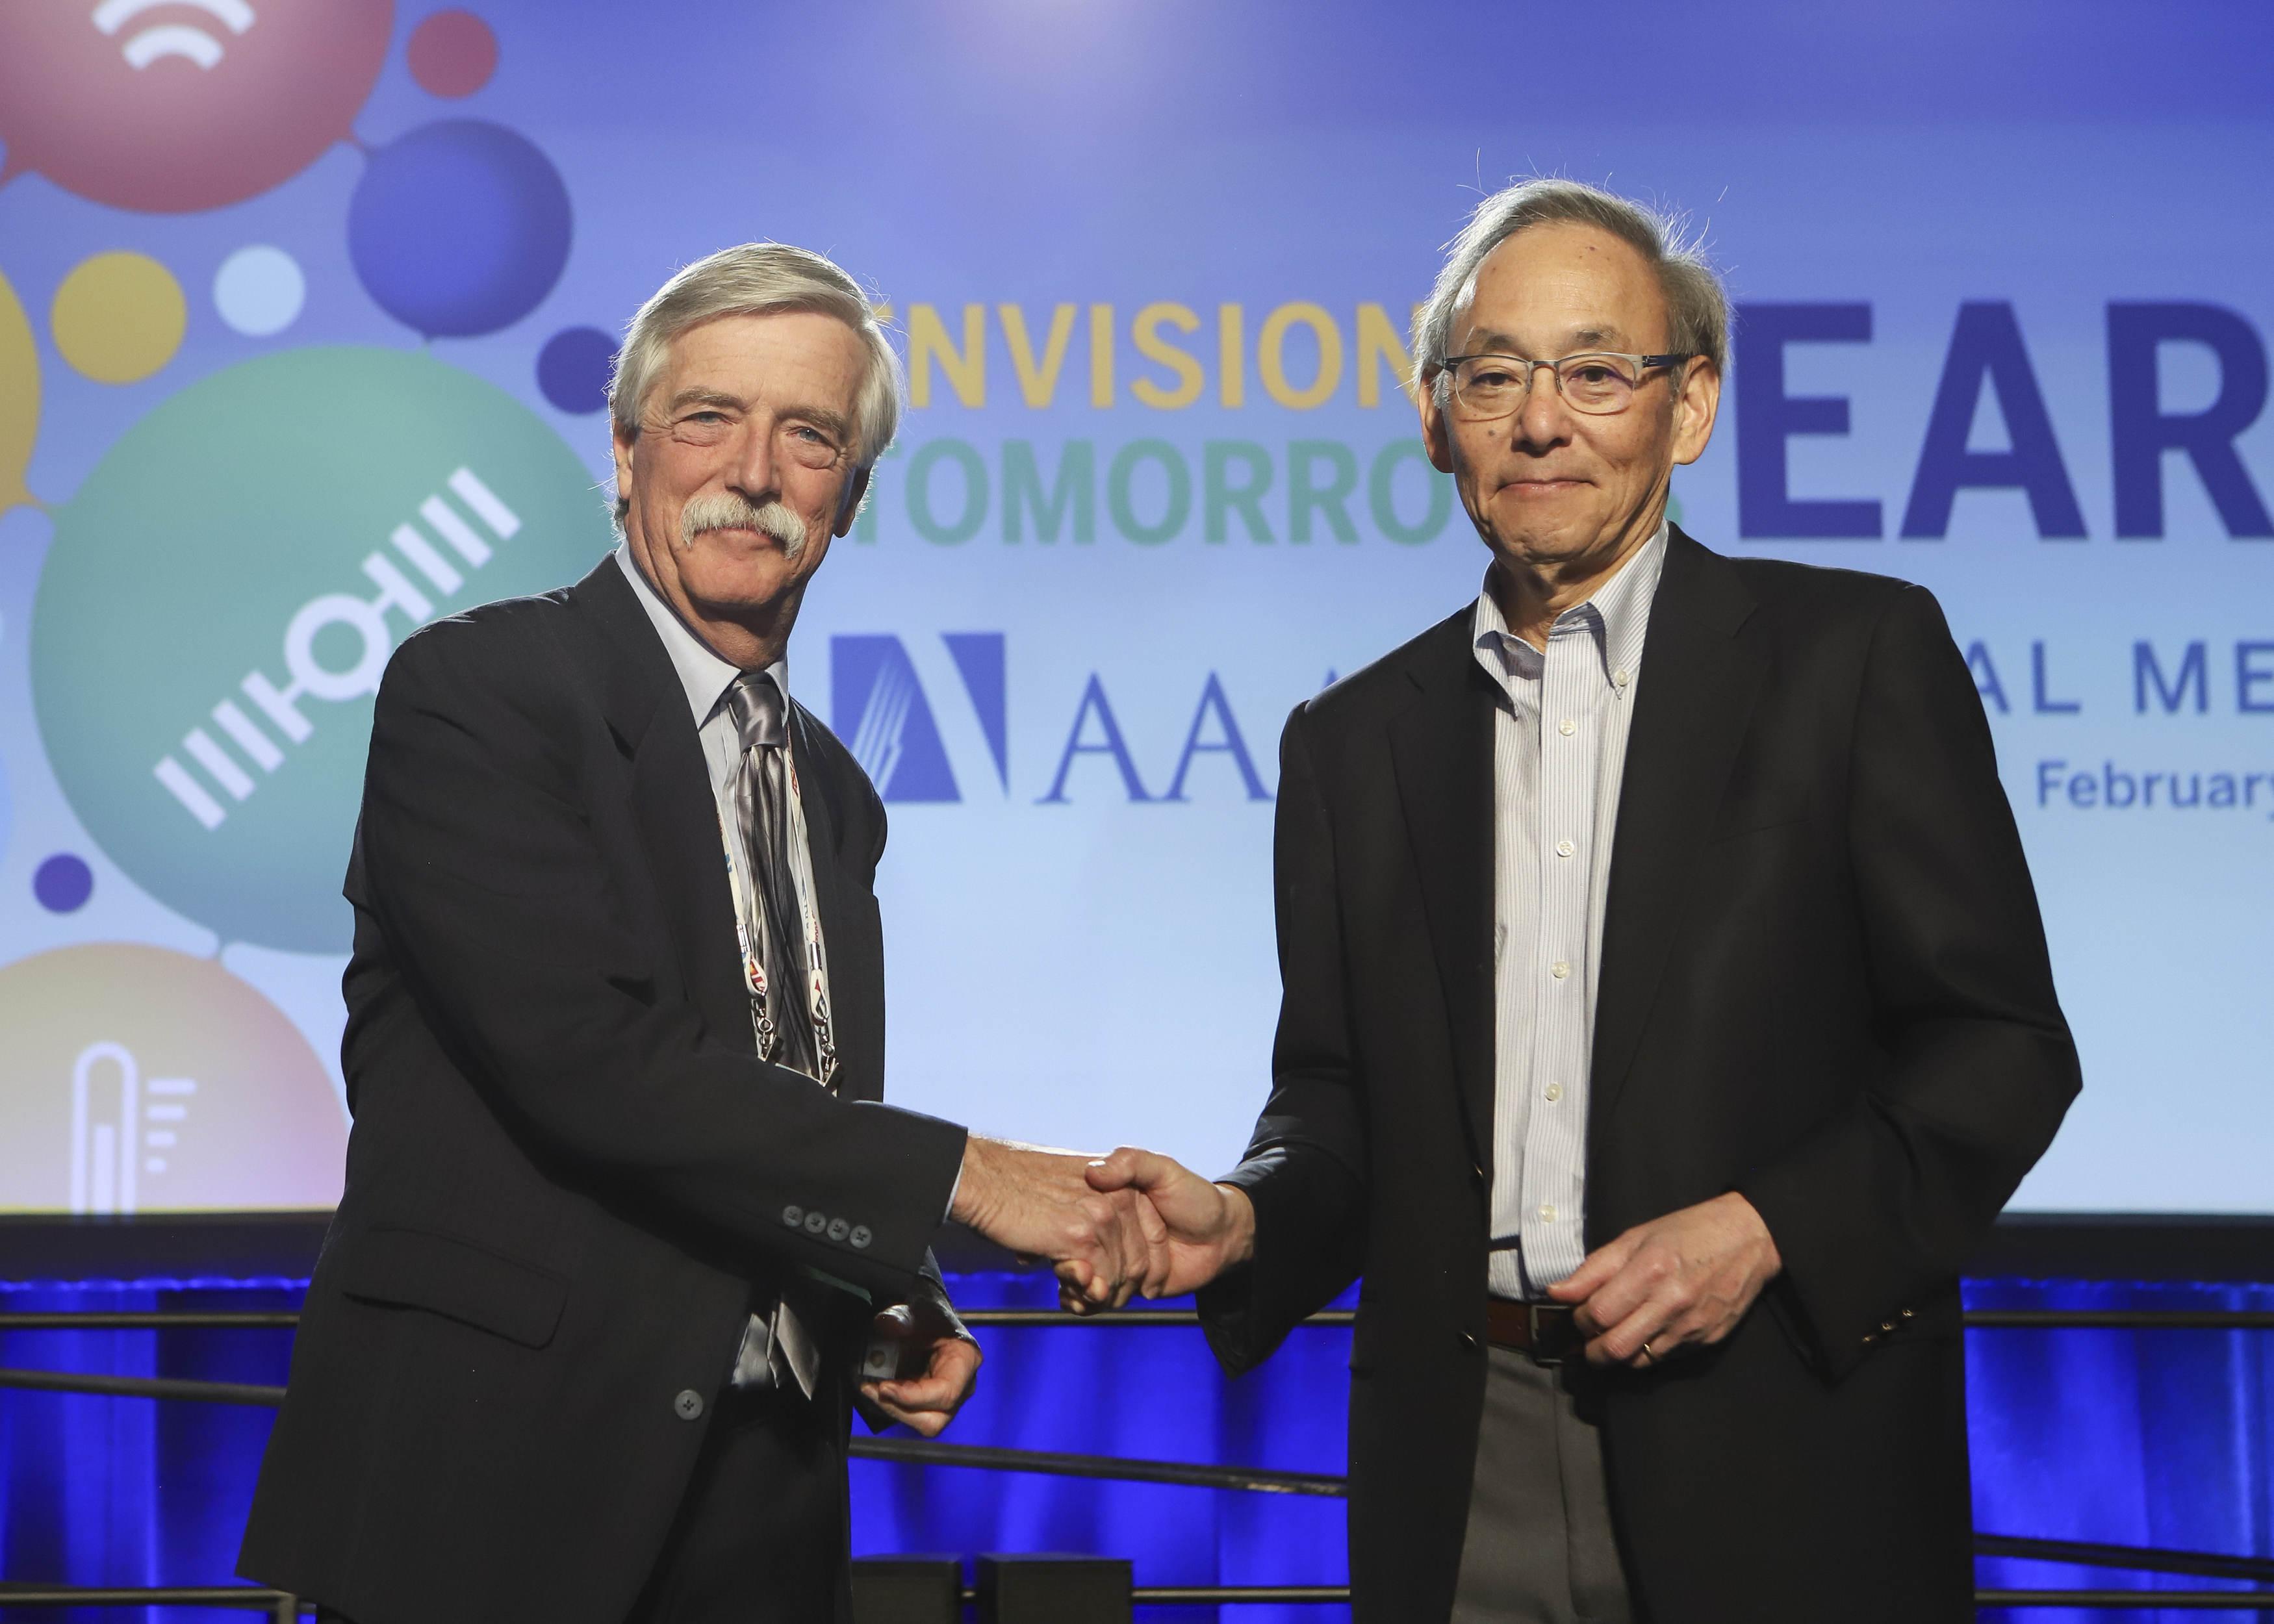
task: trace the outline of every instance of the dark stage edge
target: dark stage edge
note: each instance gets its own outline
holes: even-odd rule
[[[312,1270],[329,1218],[328,1213],[282,1212],[93,1218],[23,1214],[0,1215],[0,1282],[158,1281],[229,1284],[258,1280],[305,1280]],[[1972,1278],[2263,1282],[2274,1280],[2274,1215],[2075,1214],[2029,1213],[2006,1215],[1966,1273]],[[941,1265],[950,1274],[1022,1270],[1012,1256],[960,1227],[950,1226],[936,1247]]]

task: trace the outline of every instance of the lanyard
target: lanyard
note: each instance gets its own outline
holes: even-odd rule
[[[790,749],[786,725],[783,745],[787,808],[787,864],[805,937],[808,1007],[822,1086],[832,1086],[839,1061],[829,1011],[825,957],[818,914],[813,902],[809,850],[794,752]],[[725,816],[718,817],[734,912],[736,930],[759,1059],[772,1062],[779,1044],[780,1030],[773,1019],[764,951],[764,913],[757,904],[755,876],[745,874]],[[747,750],[737,766],[738,774],[748,763]]]

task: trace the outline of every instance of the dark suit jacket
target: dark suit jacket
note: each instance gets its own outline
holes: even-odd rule
[[[343,1197],[316,1270],[240,1559],[240,1570],[375,1624],[619,1623],[658,1556],[757,1295],[817,1271],[892,1302],[915,1290],[961,1161],[963,1130],[883,1105],[882,946],[871,878],[885,838],[883,806],[847,751],[802,709],[794,717],[841,1055],[839,1097],[756,1056],[710,783],[681,685],[619,567],[607,560],[574,589],[485,606],[421,630],[396,651],[379,693],[359,831],[345,888],[357,920],[343,1057],[354,1120]],[[842,1306],[824,1402],[843,1417],[851,1337],[868,1315],[855,1296],[820,1290]]]
[[[1604,1384],[1603,1427],[1613,1503],[1630,1576],[1654,1624],[1970,1620],[1971,1563],[1957,1270],[2054,1131],[2079,1082],[2075,1056],[2053,992],[2037,909],[1975,687],[1928,592],[1884,577],[1716,555],[1675,530],[1653,604],[1632,723],[1607,902],[1588,1119],[1586,1238],[1591,1248],[1650,1218],[1737,1189],[1759,1209],[1786,1269],[1727,1342]],[[1352,1363],[1350,1555],[1359,1620],[1443,1620],[1454,1592],[1480,1418],[1493,1137],[1493,688],[1473,658],[1467,609],[1296,710],[1284,731],[1275,860],[1284,1000],[1270,1097],[1239,1172],[1258,1212],[1254,1261],[1202,1294],[1211,1340],[1235,1372],[1265,1357],[1292,1325],[1364,1275]]]

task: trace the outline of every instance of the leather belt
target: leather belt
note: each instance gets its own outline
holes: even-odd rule
[[[1487,1308],[1487,1338],[1495,1346],[1525,1353],[1538,1365],[1555,1365],[1579,1355],[1585,1340],[1573,1320],[1574,1308],[1563,1304],[1488,1298]]]

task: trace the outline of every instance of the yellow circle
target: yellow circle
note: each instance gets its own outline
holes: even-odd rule
[[[19,301],[4,274],[0,274],[0,512],[32,499],[22,480],[34,447],[40,407],[40,375],[33,333]]]
[[[124,384],[146,379],[165,365],[178,350],[185,329],[187,304],[180,285],[164,266],[146,255],[121,250],[92,256],[72,269],[57,289],[51,310],[51,328],[56,346],[69,365],[99,383]]]

